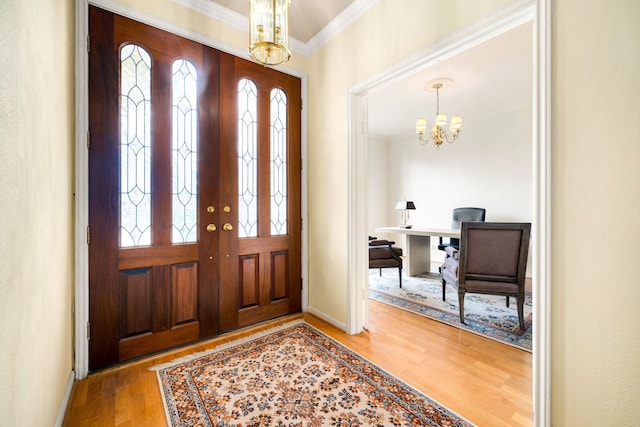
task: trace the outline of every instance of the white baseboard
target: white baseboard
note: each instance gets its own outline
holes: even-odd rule
[[[346,324],[343,322],[341,322],[321,311],[311,306],[309,306],[306,311],[323,320],[329,323],[343,331],[346,331]]]
[[[55,425],[57,427],[61,427],[64,419],[69,402],[75,379],[75,374],[73,370],[72,370],[69,375],[67,386],[61,403]]]

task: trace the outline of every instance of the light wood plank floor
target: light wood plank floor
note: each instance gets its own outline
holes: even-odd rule
[[[165,426],[166,420],[155,372],[148,370],[152,366],[191,353],[204,350],[296,318],[302,317],[309,323],[438,402],[479,426],[529,426],[533,424],[532,398],[532,358],[531,354],[375,301],[370,301],[370,329],[356,336],[347,335],[317,317],[308,314],[291,316],[228,334],[209,341],[93,374],[86,379],[76,382],[63,426]]]

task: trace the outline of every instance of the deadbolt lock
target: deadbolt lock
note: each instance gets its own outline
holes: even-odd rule
[[[223,209],[223,211],[227,213],[231,211],[231,210],[230,206],[226,205],[225,205]]]
[[[207,208],[207,212],[210,213],[216,212],[215,211],[215,210],[214,206],[208,206]]]

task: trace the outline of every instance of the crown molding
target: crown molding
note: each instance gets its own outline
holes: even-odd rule
[[[248,33],[248,26],[249,22],[248,18],[241,14],[222,6],[214,1],[206,0],[173,0],[173,2],[215,19],[235,28],[242,30]]]
[[[309,52],[308,56],[316,52],[327,43],[379,2],[379,0],[355,0],[340,14],[329,23],[306,44],[306,46]]]
[[[380,0],[355,0],[339,15],[335,18],[307,43],[305,43],[292,37],[289,40],[289,47],[292,52],[308,57],[316,52],[333,38],[376,4]],[[249,22],[248,18],[243,15],[224,7],[219,4],[209,0],[172,0],[173,2],[202,14],[210,17],[242,31],[248,33]]]

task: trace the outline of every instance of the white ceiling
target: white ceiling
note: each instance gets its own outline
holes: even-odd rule
[[[369,131],[385,137],[394,137],[415,132],[415,122],[418,117],[424,117],[431,127],[436,115],[436,92],[423,90],[426,83],[438,78],[448,78],[454,81],[453,86],[440,90],[440,112],[445,113],[450,121],[451,115],[462,115],[463,129],[465,117],[476,116],[525,104],[531,105],[533,98],[533,23],[527,23],[479,45],[418,72],[400,81],[369,94]]]
[[[395,137],[415,132],[415,122],[418,117],[424,117],[431,126],[436,114],[436,92],[422,90],[426,82],[440,78],[454,79],[454,85],[440,91],[440,110],[449,116],[461,114],[464,128],[465,118],[532,102],[533,88],[533,23],[528,23],[418,72],[404,79],[369,94],[369,132],[386,137]],[[378,0],[292,0],[289,12],[290,30],[291,37],[307,44],[334,24],[339,21],[346,22],[355,18],[357,11],[363,11]],[[210,0],[247,18],[249,10],[249,0]],[[330,36],[337,34],[334,30],[329,32]]]

